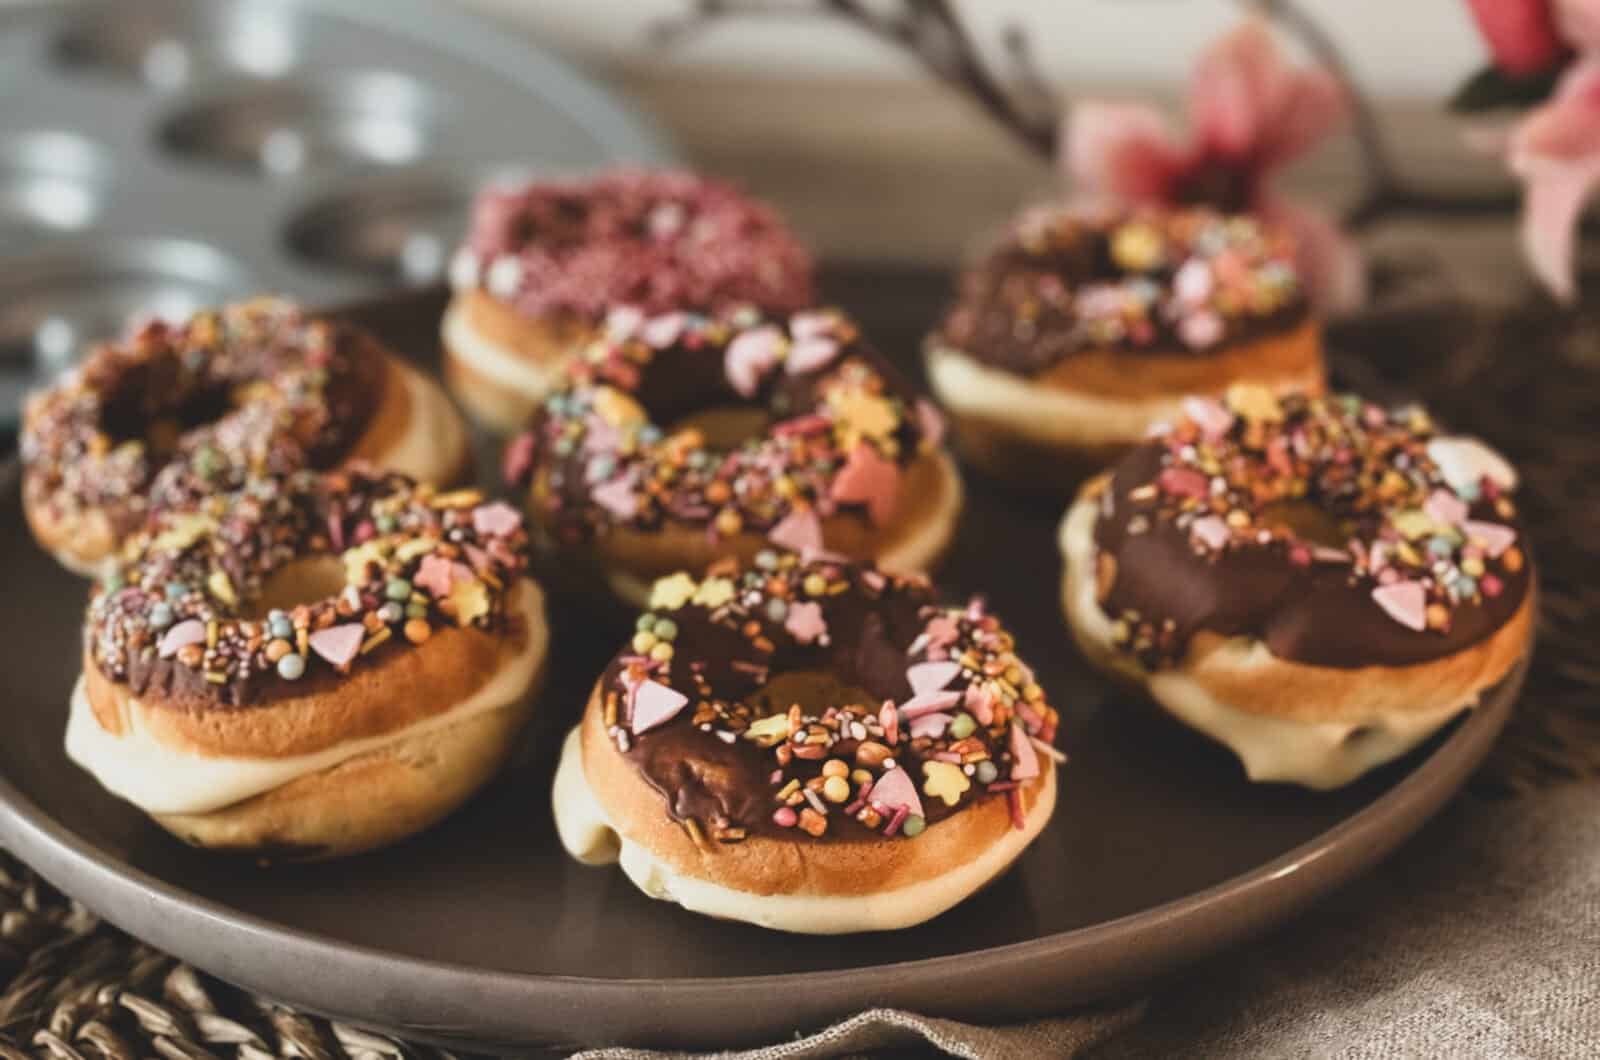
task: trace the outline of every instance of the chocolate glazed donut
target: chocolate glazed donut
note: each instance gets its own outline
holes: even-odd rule
[[[248,475],[335,466],[347,460],[366,459],[426,481],[450,482],[464,474],[468,458],[465,428],[440,389],[359,330],[307,315],[287,301],[259,299],[198,314],[178,325],[149,321],[122,340],[97,346],[73,374],[29,401],[19,444],[25,466],[23,497],[27,518],[37,540],[71,570],[92,575],[109,562],[120,542],[163,506],[180,505],[203,493],[233,488]]]
[[[1278,398],[1263,388],[1237,387],[1223,401],[1195,398],[1175,425],[1151,438],[1109,472],[1086,485],[1062,525],[1064,605],[1076,639],[1089,658],[1137,683],[1180,719],[1234,749],[1254,780],[1287,780],[1318,788],[1336,787],[1413,747],[1503,677],[1528,648],[1534,609],[1534,579],[1512,495],[1517,477],[1503,459],[1473,439],[1440,435],[1420,408],[1385,409],[1351,396]]]
[[[747,569],[725,561],[699,580],[680,573],[657,583],[632,641],[603,672],[564,750],[553,797],[559,834],[572,856],[594,864],[618,862],[643,891],[702,913],[795,932],[831,933],[906,927],[938,915],[1003,871],[1047,822],[1055,801],[1053,740],[1059,719],[1002,626],[978,601],[962,609],[938,606],[927,582],[827,558],[766,550]]]
[[[1254,218],[1199,208],[1086,211],[1080,208],[1039,207],[1024,214],[985,258],[961,278],[957,301],[925,346],[932,387],[953,416],[965,455],[990,473],[1034,489],[1060,488],[1101,469],[1139,442],[1152,424],[1171,420],[1186,394],[1218,395],[1235,382],[1255,382],[1279,391],[1321,392],[1324,374],[1320,330],[1299,284],[1289,235]]]
[[[597,565],[617,596],[639,605],[655,578],[680,569],[698,570],[720,556],[751,557],[770,541],[792,549],[823,548],[904,571],[925,569],[940,557],[952,535],[962,500],[961,482],[941,444],[939,413],[912,392],[839,310],[811,310],[774,322],[747,308],[712,317],[678,311],[649,318],[630,308],[613,312],[603,334],[570,366],[567,384],[545,400],[529,431],[508,447],[506,473],[515,486],[530,486],[530,516],[557,550]]]
[[[213,493],[183,510],[163,510],[91,601],[86,622],[83,677],[73,696],[67,753],[112,792],[132,802],[189,843],[272,858],[324,858],[372,849],[424,828],[457,806],[496,770],[528,713],[530,692],[542,671],[547,641],[541,592],[524,574],[527,537],[517,509],[467,490],[448,493],[359,467],[347,472],[260,477],[231,493]]]
[[[517,187],[490,187],[476,201],[469,237],[453,259],[450,274],[455,294],[441,324],[448,380],[474,417],[499,432],[512,433],[524,426],[538,401],[560,382],[562,364],[592,337],[612,306],[632,305],[654,316],[678,308],[710,313],[744,303],[781,316],[812,303],[811,257],[772,210],[725,183],[686,173],[618,170],[585,180],[540,181]]]

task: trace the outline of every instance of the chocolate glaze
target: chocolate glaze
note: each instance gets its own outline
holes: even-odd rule
[[[30,501],[52,505],[63,511],[100,507],[121,535],[138,528],[149,511],[184,503],[210,489],[233,485],[253,471],[286,472],[298,467],[324,468],[338,463],[365,431],[383,396],[388,377],[383,351],[370,337],[345,325],[307,318],[292,304],[263,299],[200,314],[178,326],[151,321],[122,341],[99,345],[74,377],[49,390],[30,414],[21,439]],[[156,421],[172,422],[180,432],[172,449],[121,444],[144,439]],[[240,401],[241,391],[257,383],[268,390]]]
[[[1086,316],[1078,292],[1092,286],[1131,284],[1136,281],[1152,285],[1163,308],[1170,304],[1177,267],[1186,259],[1171,259],[1146,269],[1130,269],[1114,260],[1110,244],[1114,227],[1129,218],[1122,213],[1095,219],[1065,211],[1047,216],[1042,236],[1037,216],[1018,226],[958,281],[957,299],[931,340],[934,344],[964,352],[980,362],[1017,375],[1036,376],[1086,349],[1111,349],[1134,355],[1204,357],[1210,352],[1263,337],[1282,334],[1304,322],[1310,309],[1299,291],[1268,311],[1237,312],[1220,316],[1222,326],[1217,340],[1199,350],[1181,339],[1181,315],[1166,310],[1150,314],[1148,334],[1126,333],[1109,339],[1092,337],[1082,328]]]
[[[1101,608],[1113,618],[1129,610],[1159,624],[1169,623],[1160,654],[1176,658],[1197,630],[1258,639],[1278,658],[1314,665],[1346,669],[1373,665],[1400,666],[1439,659],[1480,643],[1512,618],[1530,590],[1531,564],[1505,577],[1505,589],[1497,596],[1465,600],[1454,608],[1448,630],[1412,630],[1389,617],[1371,597],[1376,580],[1345,563],[1319,561],[1305,566],[1291,561],[1286,540],[1199,556],[1188,532],[1169,519],[1151,518],[1152,505],[1129,500],[1129,493],[1155,480],[1168,459],[1166,445],[1159,438],[1143,444],[1116,466],[1093,531],[1097,547],[1116,559],[1116,576]],[[1354,513],[1344,510],[1353,537],[1371,539],[1380,513]],[[1489,501],[1481,499],[1470,505],[1471,518],[1509,524],[1520,531],[1520,524],[1503,518]],[[1134,519],[1149,527],[1138,534],[1128,532]],[[1313,504],[1329,500],[1311,496]]]
[[[664,438],[678,421],[709,410],[743,406],[764,413],[767,431],[777,424],[823,413],[827,389],[843,372],[863,369],[878,381],[880,394],[894,405],[897,421],[889,436],[892,461],[903,469],[917,459],[924,434],[912,410],[920,392],[841,315],[838,355],[819,369],[793,375],[781,368],[764,373],[753,396],[741,395],[730,382],[724,365],[728,342],[754,327],[776,326],[787,336],[790,323],[764,320],[745,309],[737,326],[698,316],[672,344],[649,349],[646,361],[617,356],[617,345],[602,339],[590,353],[602,359],[580,364],[552,404],[548,402],[536,412],[529,430],[531,459],[513,477],[512,485],[524,486],[538,477],[547,493],[547,524],[560,542],[571,543],[587,539],[605,525],[621,522],[648,531],[669,521],[696,526],[707,524],[723,505],[706,499],[708,476],[718,468],[779,466],[790,457],[769,433],[732,448],[704,447],[701,452],[708,475],[672,479],[659,503],[642,503],[631,518],[622,520],[592,499],[598,481],[589,474],[594,453],[583,444],[563,452],[556,444],[574,415],[563,403],[588,400],[598,384],[627,393],[643,408],[652,430]],[[801,499],[830,508],[829,491],[843,453],[812,447],[812,460],[794,477]],[[789,500],[768,494],[762,500],[736,486],[732,492],[746,528],[768,529],[792,509]],[[646,452],[619,457],[618,470],[637,464],[645,481],[657,481],[651,470],[658,458]],[[822,422],[815,432],[827,437],[832,427]]]
[[[757,718],[784,714],[788,706],[763,692],[771,681],[785,674],[815,675],[824,688],[817,698],[832,705],[861,704],[876,713],[885,699],[901,703],[912,695],[906,667],[928,657],[926,631],[931,617],[951,613],[937,606],[926,581],[887,577],[865,568],[814,560],[803,569],[827,571],[830,580],[848,582],[846,590],[817,597],[826,621],[828,643],[802,643],[781,622],[770,619],[758,604],[746,610],[738,601],[712,609],[694,603],[658,614],[669,615],[677,626],[672,663],[649,677],[689,697],[689,703],[670,721],[632,736],[623,755],[660,794],[673,818],[743,828],[751,834],[803,839],[810,837],[774,823],[775,794],[791,776],[804,781],[820,774],[826,757],[851,759],[860,741],[846,737],[833,745],[822,760],[791,759],[779,784],[773,784],[774,753],[741,736],[729,743],[694,723],[697,704],[710,700],[751,705]],[[630,668],[641,660],[625,650],[605,670],[599,688],[600,696],[616,694],[618,724],[626,728]],[[818,841],[884,839],[880,831],[865,826],[837,805],[830,807],[828,831]],[[921,765],[935,749],[927,739],[912,740],[903,728],[892,757],[922,787]],[[954,806],[924,793],[921,800],[927,822],[936,822],[991,794],[975,782]],[[1005,724],[992,733],[980,724],[975,733],[991,751],[1001,779],[1011,776]],[[1054,713],[1040,701],[1038,710],[1049,717],[1048,738],[1053,737]],[[965,673],[946,686],[961,691],[971,680]],[[766,576],[758,574],[747,585],[758,588]],[[760,631],[754,638],[745,624],[753,620]],[[757,646],[761,637],[771,644],[771,652]]]
[[[240,619],[272,573],[290,562],[318,555],[336,556],[379,536],[398,544],[427,538],[443,543],[459,561],[498,580],[507,590],[497,590],[485,579],[487,610],[471,624],[476,628],[503,632],[511,621],[503,600],[525,567],[526,536],[519,519],[510,534],[479,534],[467,508],[437,509],[415,496],[416,485],[404,476],[357,467],[336,474],[298,472],[284,477],[256,478],[232,493],[211,495],[190,508],[158,512],[148,533],[134,539],[133,556],[91,600],[84,629],[88,654],[102,674],[155,705],[186,712],[264,706],[285,698],[336,692],[349,674],[308,652],[302,676],[287,680],[263,653],[270,636],[267,621]],[[351,601],[317,600],[289,610],[295,622],[311,630],[364,620],[390,602],[384,592],[391,578],[415,578],[423,554],[387,568],[372,560]],[[190,619],[217,624],[219,635],[198,666],[158,650],[166,630]],[[368,626],[366,636],[388,627],[390,636],[359,656],[359,665],[379,664],[392,653],[412,649],[400,619]],[[157,546],[161,536],[201,513],[212,521],[191,542]],[[424,596],[425,616],[431,627],[447,623],[436,599]],[[233,599],[220,597],[210,579],[218,571],[226,575]],[[171,618],[164,627],[151,624],[155,607],[168,607]],[[374,531],[376,510],[394,522],[386,531]],[[186,589],[177,597],[166,588],[175,582]],[[207,680],[207,672],[224,676],[224,681]]]

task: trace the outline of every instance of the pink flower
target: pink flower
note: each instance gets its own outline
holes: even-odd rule
[[[1577,52],[1585,53],[1600,50],[1600,0],[1554,0],[1552,6],[1557,32],[1561,40]]]
[[[1557,32],[1554,5],[1550,0],[1466,0],[1490,51],[1493,65],[1506,74],[1515,77],[1527,76],[1547,70],[1559,60],[1566,50]]]
[[[1552,98],[1529,112],[1511,134],[1508,147],[1510,169],[1526,184],[1521,231],[1524,252],[1536,274],[1560,300],[1571,300],[1574,294],[1573,267],[1575,232],[1585,202],[1600,179],[1600,57],[1585,58],[1564,74]]]
[[[1600,0],[1466,0],[1491,54],[1492,66],[1512,78],[1527,77],[1551,71],[1575,52],[1584,54],[1600,49]]]
[[[1161,114],[1147,104],[1087,100],[1072,107],[1063,137],[1063,166],[1080,190],[1093,199],[1131,205],[1206,202],[1228,211],[1251,211],[1290,229],[1298,240],[1301,276],[1314,300],[1323,308],[1346,308],[1360,302],[1365,276],[1355,247],[1328,218],[1307,207],[1283,200],[1270,188],[1271,175],[1330,134],[1346,115],[1346,98],[1336,79],[1324,69],[1295,69],[1286,64],[1264,23],[1251,19],[1215,43],[1200,60],[1191,79],[1188,107],[1192,129],[1187,139],[1175,135]]]

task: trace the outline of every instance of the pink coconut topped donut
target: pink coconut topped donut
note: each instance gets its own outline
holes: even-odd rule
[[[734,305],[751,305],[768,314],[786,315],[812,303],[812,263],[810,255],[769,206],[749,198],[728,183],[679,171],[617,170],[586,179],[544,180],[485,189],[475,205],[468,238],[452,260],[451,279],[455,293],[442,325],[449,377],[459,396],[485,423],[503,430],[517,429],[552,385],[563,360],[592,337],[610,309],[627,306],[652,315],[677,310],[712,312]]]

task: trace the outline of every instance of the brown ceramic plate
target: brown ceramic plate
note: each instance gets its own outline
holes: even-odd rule
[[[526,751],[508,774],[452,820],[400,847],[343,863],[266,869],[184,848],[68,763],[61,748],[66,699],[76,675],[83,587],[36,550],[23,526],[13,472],[0,483],[0,551],[8,558],[0,614],[0,839],[55,883],[134,934],[237,984],[322,1013],[420,1038],[491,1047],[610,1043],[713,1047],[775,1039],[874,1003],[993,1023],[1123,994],[1280,921],[1384,856],[1462,785],[1502,728],[1521,680],[1520,668],[1475,711],[1405,759],[1335,794],[1248,785],[1231,756],[1113,693],[1072,658],[1056,607],[1055,505],[1031,505],[976,484],[944,585],[951,596],[985,592],[1066,715],[1060,799],[1054,820],[1011,873],[953,911],[914,931],[854,937],[791,937],[704,919],[640,895],[619,871],[586,869],[565,857],[554,836],[546,797],[560,735],[576,716],[590,682],[624,632],[626,617],[557,611],[554,673]],[[356,314],[426,362],[431,358],[440,297],[427,294]],[[909,341],[931,314],[929,287],[897,297],[881,288],[862,312],[885,340]]]

